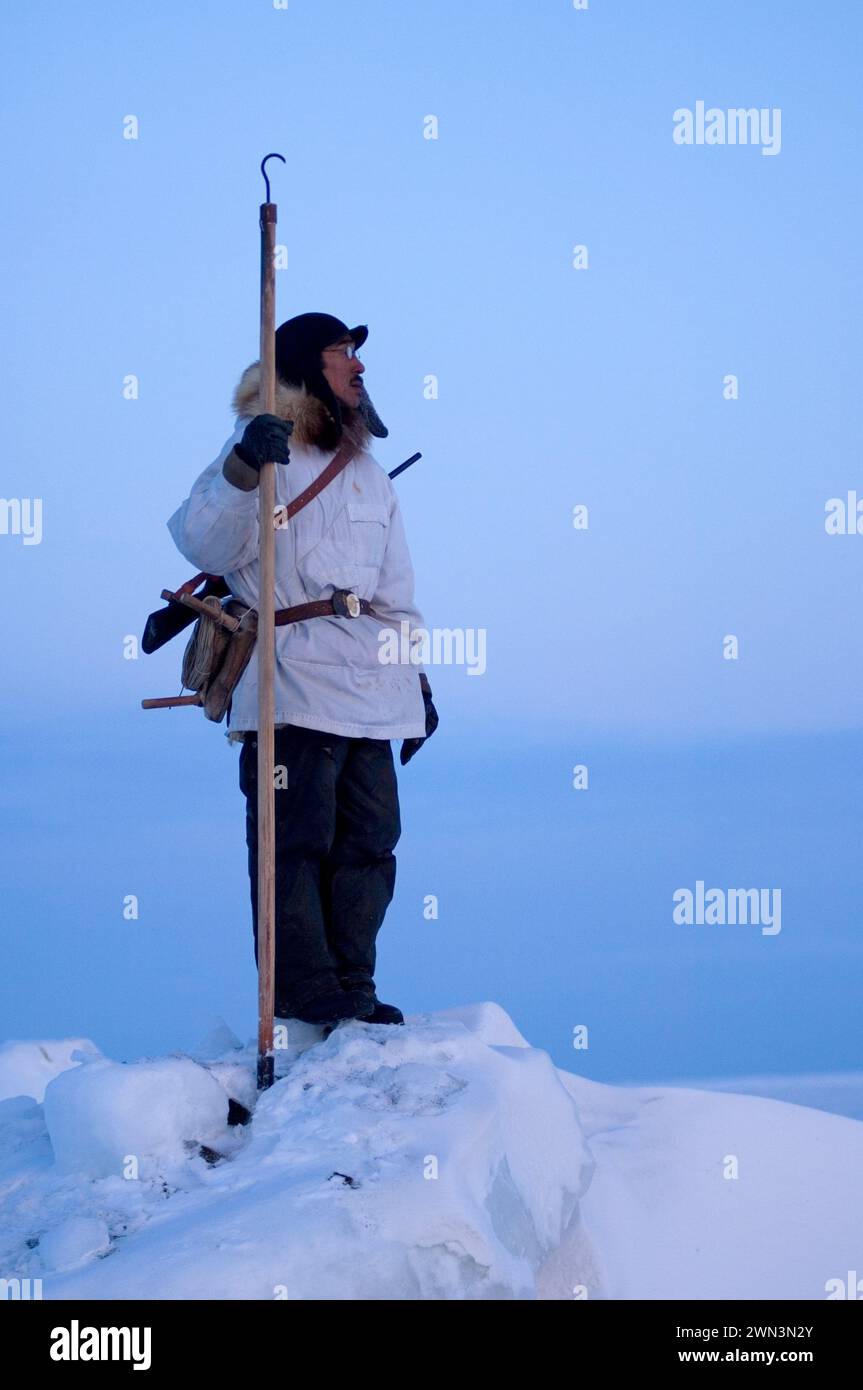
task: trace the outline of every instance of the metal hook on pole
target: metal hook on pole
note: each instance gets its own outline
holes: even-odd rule
[[[260,169],[265,182],[266,194],[265,202],[271,203],[270,188],[270,183],[265,167],[268,161],[273,158],[278,158],[281,162],[286,163],[285,157],[276,152],[266,155],[261,163]]]

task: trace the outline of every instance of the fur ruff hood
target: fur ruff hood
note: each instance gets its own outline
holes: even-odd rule
[[[304,386],[288,383],[276,376],[274,415],[294,423],[290,442],[307,447],[315,447],[327,451],[338,446],[333,442],[338,426],[327,406]],[[388,432],[378,416],[364,387],[359,408],[341,406],[341,424],[343,436],[359,451],[368,449],[372,436],[385,437]],[[254,417],[259,411],[260,362],[256,361],[246,368],[233,394],[232,405],[236,416]]]

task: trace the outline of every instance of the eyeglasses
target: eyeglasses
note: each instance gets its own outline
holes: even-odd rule
[[[324,352],[334,352],[345,355],[349,360],[357,357],[358,349],[355,343],[351,341],[345,344],[341,344],[323,349]]]

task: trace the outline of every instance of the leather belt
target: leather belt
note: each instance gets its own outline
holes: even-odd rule
[[[350,590],[335,590],[331,598],[306,603],[283,609],[276,610],[274,617],[275,626],[280,626],[318,616],[338,616],[348,618],[354,618],[364,614],[380,618],[369,601],[360,598]]]

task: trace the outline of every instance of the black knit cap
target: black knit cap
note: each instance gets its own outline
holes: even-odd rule
[[[359,349],[368,337],[368,327],[363,324],[352,329],[335,316],[323,313],[303,313],[283,323],[275,332],[275,363],[277,375],[286,383],[304,387],[323,402],[333,420],[333,429],[326,444],[335,448],[342,435],[342,409],[323,373],[321,363],[322,350],[346,338],[350,338]],[[363,399],[358,407],[372,434],[383,437],[388,434],[364,390]]]
[[[288,383],[310,385],[306,379],[309,371],[320,370],[319,356],[322,350],[345,338],[351,338],[358,348],[367,340],[368,328],[364,325],[351,329],[343,322],[332,315],[321,313],[305,313],[288,320],[275,331],[275,361],[277,373]]]

